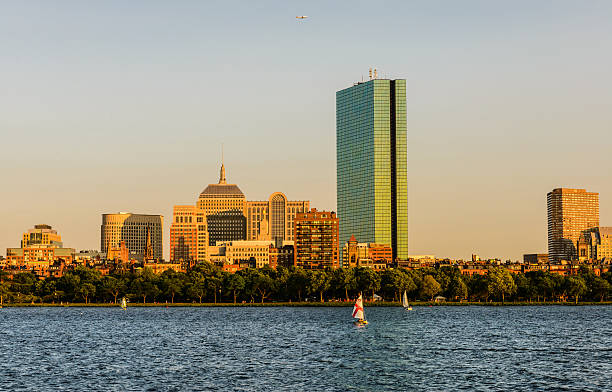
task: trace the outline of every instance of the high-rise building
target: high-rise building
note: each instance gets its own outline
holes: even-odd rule
[[[584,189],[557,188],[547,194],[548,234],[548,252],[550,261],[571,260],[578,259],[577,245],[581,235],[585,230],[599,226],[599,194],[594,192],[588,192]]]
[[[578,244],[578,260],[589,260],[596,261],[607,260],[612,261],[612,227],[596,227],[584,231],[580,237]]]
[[[220,172],[220,178],[218,184],[209,184],[200,195],[197,204],[198,209],[203,212],[206,217],[209,241],[209,245],[214,246],[218,242],[246,240],[246,218],[244,214],[246,201],[244,195],[238,186],[234,184],[227,184],[225,176],[225,169],[223,163]]]
[[[327,267],[339,268],[339,220],[334,212],[320,211],[312,209],[308,212],[297,214],[295,220],[295,232],[294,236],[295,250],[295,265],[307,269],[319,269]]]
[[[61,237],[56,230],[53,230],[51,226],[44,224],[34,225],[34,229],[29,229],[27,232],[23,233],[21,244],[21,248],[34,247],[52,247],[61,248],[63,245]]]
[[[365,82],[357,83],[336,93],[337,161],[337,206],[340,223],[340,240],[344,245],[353,234],[363,242],[387,244],[391,245],[393,259],[408,259],[407,178],[407,159],[406,86],[405,80],[372,79]]]
[[[170,230],[170,260],[195,263],[207,260],[208,239],[208,235],[206,223],[206,217],[203,211],[197,209],[195,205],[178,205],[173,207],[173,218]]]
[[[123,240],[130,253],[130,258],[134,258],[140,261],[144,260],[148,248],[147,244],[150,243],[151,254],[154,259],[163,259],[163,245],[162,241],[163,225],[163,216],[159,215],[154,215],[136,214],[125,212],[114,214],[102,214],[101,237],[101,251],[105,253],[111,248],[118,248]]]
[[[256,240],[289,241],[293,241],[293,237],[294,221],[296,214],[308,211],[310,207],[310,201],[289,201],[283,193],[279,192],[274,192],[267,201],[246,201],[247,231],[247,240]]]

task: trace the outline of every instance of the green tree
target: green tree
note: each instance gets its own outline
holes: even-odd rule
[[[78,291],[80,295],[84,298],[86,304],[88,304],[88,298],[91,296],[95,295],[96,289],[95,285],[91,283],[84,283],[82,284],[81,284]]]
[[[199,273],[192,276],[192,280],[191,284],[187,288],[186,293],[189,297],[194,299],[198,297],[199,303],[202,303],[202,299],[206,294],[207,289],[207,285],[204,276]]]
[[[602,278],[598,277],[593,280],[593,282],[591,288],[592,292],[595,297],[599,297],[601,303],[602,302],[603,302],[605,297],[607,296],[610,291],[611,287],[610,283],[606,280]]]
[[[495,267],[490,269],[487,276],[488,284],[488,289],[489,293],[495,296],[501,296],[502,302],[505,302],[505,296],[516,293],[517,287],[512,276],[511,272],[505,268],[501,267]]]
[[[381,281],[381,277],[374,269],[360,267],[356,269],[355,273],[357,284],[357,286],[360,291],[371,291],[372,301],[374,300],[374,295],[376,291],[380,289]]]
[[[289,273],[287,281],[287,286],[290,292],[297,293],[298,295],[298,301],[302,303],[302,294],[306,291],[306,287],[308,282],[308,278],[306,272],[300,267],[294,267]]]
[[[565,278],[565,286],[567,294],[575,298],[575,303],[577,304],[580,296],[584,295],[587,291],[587,287],[584,279],[579,276],[570,276]]]
[[[245,281],[243,277],[237,274],[230,274],[225,278],[224,287],[228,290],[232,292],[233,296],[233,303],[236,304],[236,300],[237,294],[244,289],[245,285]]]
[[[426,275],[423,280],[421,288],[421,293],[424,297],[429,298],[433,301],[433,297],[441,291],[441,286],[432,275]]]
[[[217,301],[217,291],[220,290],[220,286],[221,288],[222,281],[220,277],[216,275],[212,275],[206,278],[207,289],[213,292],[214,298],[214,302],[216,305]]]
[[[111,276],[107,276],[102,279],[102,291],[107,294],[113,297],[114,303],[117,304],[117,298],[122,291],[125,291],[126,287],[126,283],[123,279],[119,279]]]
[[[0,305],[1,307],[4,303],[4,298],[6,298],[10,293],[10,283],[4,280],[0,280]]]
[[[354,290],[356,285],[355,277],[353,268],[340,268],[332,271],[332,286],[335,290],[343,292],[344,296],[347,301],[349,300],[349,290]]]
[[[331,278],[329,274],[325,271],[321,270],[314,270],[309,272],[308,277],[309,282],[308,286],[308,290],[310,294],[318,293],[320,298],[320,302],[324,302],[323,294],[330,288],[331,282]]]
[[[258,272],[252,277],[253,281],[252,280],[253,287],[261,297],[261,303],[263,303],[265,298],[269,296],[274,287],[274,281],[271,277],[266,274]]]
[[[468,290],[466,285],[460,275],[453,275],[450,280],[449,285],[448,291],[450,298],[457,299],[461,300],[467,298],[468,294]]]

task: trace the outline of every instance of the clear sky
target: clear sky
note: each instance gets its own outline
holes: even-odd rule
[[[169,224],[173,204],[193,204],[205,185],[218,180],[220,145],[224,144],[228,181],[239,185],[249,200],[267,199],[273,191],[282,191],[291,199],[307,199],[318,209],[335,209],[335,92],[367,76],[369,66],[378,68],[380,76],[407,79],[410,253],[467,259],[473,251],[482,256],[519,259],[524,252],[546,252],[546,193],[556,187],[579,187],[600,192],[601,225],[612,224],[612,1],[597,1],[299,1],[29,1],[4,1],[0,15],[0,249],[19,246],[21,233],[38,223],[48,223],[59,231],[68,247],[99,250],[101,214],[122,211],[165,215],[164,251],[167,256]],[[295,15],[310,15],[306,21],[296,21]]]

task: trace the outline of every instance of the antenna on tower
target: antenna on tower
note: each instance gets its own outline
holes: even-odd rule
[[[377,70],[378,69],[374,68],[374,79],[377,79],[378,77]]]
[[[369,68],[369,80],[372,80],[372,68]]]

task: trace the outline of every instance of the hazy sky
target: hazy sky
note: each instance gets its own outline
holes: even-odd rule
[[[546,193],[556,187],[579,187],[600,192],[601,225],[612,225],[612,2],[608,1],[294,1],[16,1],[3,2],[0,14],[0,198],[0,249],[20,246],[21,233],[38,223],[49,223],[61,233],[65,246],[81,249],[99,249],[101,214],[122,211],[165,215],[164,252],[167,256],[172,205],[194,203],[206,184],[218,181],[220,145],[224,143],[228,182],[237,183],[250,200],[267,199],[272,192],[282,191],[291,199],[307,199],[318,209],[336,209],[335,143],[335,92],[365,77],[370,66],[377,67],[381,76],[407,79],[408,123],[409,253],[465,258],[474,252],[482,256],[519,259],[524,252],[546,252]],[[295,15],[310,15],[306,21],[296,21]]]

